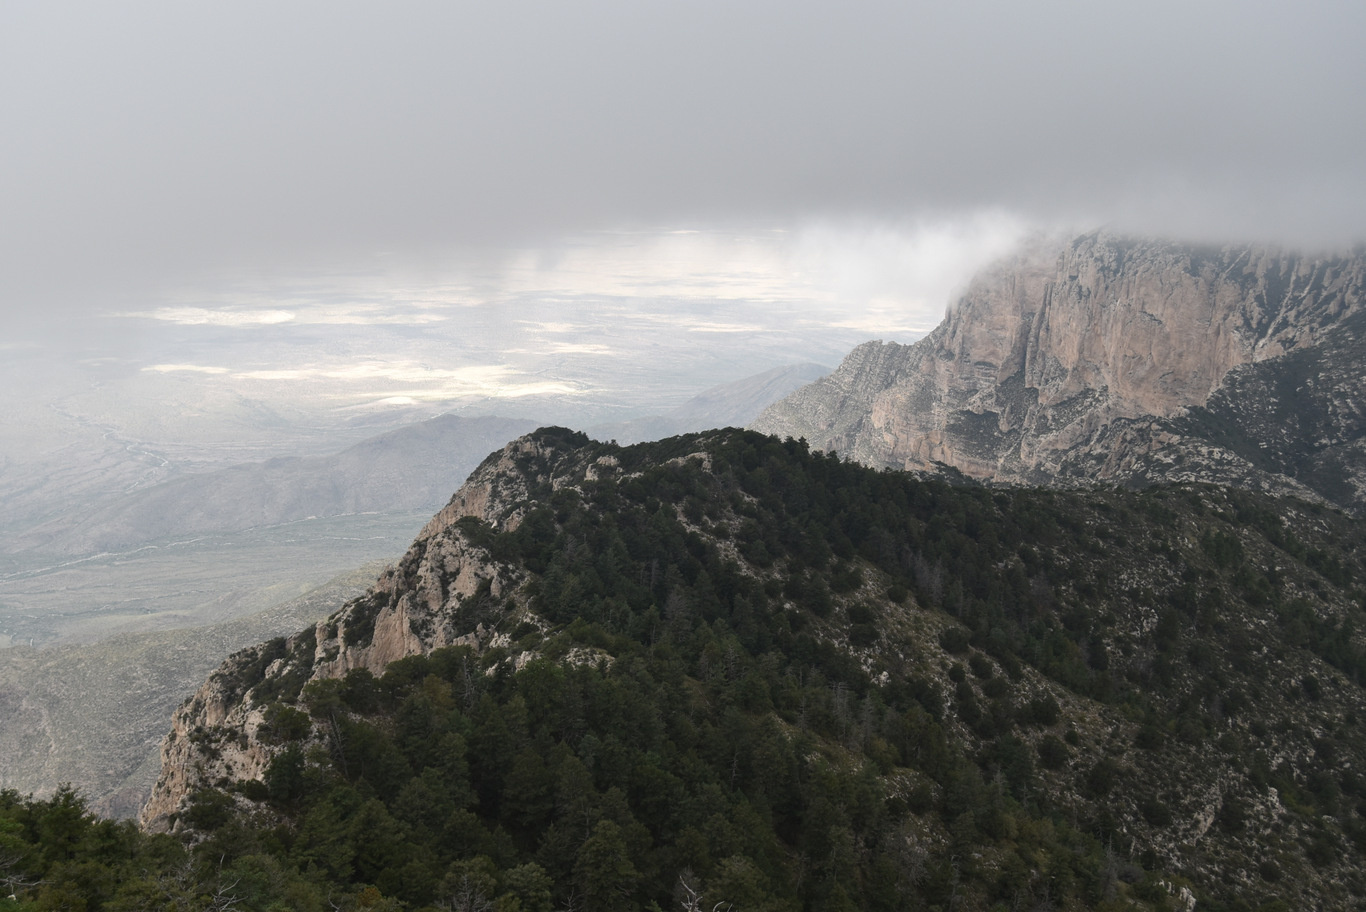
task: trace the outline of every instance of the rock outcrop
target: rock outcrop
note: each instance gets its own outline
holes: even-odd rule
[[[309,681],[340,677],[360,667],[378,675],[393,661],[459,643],[483,648],[499,645],[499,637],[482,624],[481,609],[488,598],[516,602],[524,573],[503,564],[478,543],[485,531],[515,529],[533,492],[558,489],[563,483],[614,469],[610,456],[601,464],[591,462],[579,448],[588,438],[562,429],[546,429],[514,441],[486,459],[420,533],[399,564],[384,571],[370,590],[329,618],[288,638],[279,638],[233,655],[176,711],[161,750],[162,773],[139,817],[142,827],[156,832],[172,829],[190,797],[201,787],[223,781],[261,779],[273,755],[269,742],[270,707],[282,694],[292,699]]]
[[[751,427],[764,432],[805,438],[815,447],[839,452],[872,465],[927,471],[945,464],[975,478],[1012,483],[1148,483],[1161,480],[1218,481],[1324,498],[1356,510],[1366,507],[1366,453],[1362,412],[1366,398],[1360,364],[1366,257],[1307,257],[1265,248],[1196,248],[1098,233],[1077,238],[1061,249],[1032,249],[979,275],[933,333],[911,346],[871,341],[855,349],[837,371],[768,408]]]

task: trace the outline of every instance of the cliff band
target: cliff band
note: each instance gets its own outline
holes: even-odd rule
[[[1060,250],[1036,247],[980,274],[932,334],[912,345],[871,341],[855,349],[835,372],[769,407],[752,426],[757,431],[807,439],[813,446],[873,465],[924,471],[944,464],[977,479],[1018,483],[1210,481],[1326,499],[1359,512],[1366,504],[1366,448],[1363,444],[1362,304],[1366,257],[1310,257],[1254,247],[1199,248],[1095,233],[1077,238]]]

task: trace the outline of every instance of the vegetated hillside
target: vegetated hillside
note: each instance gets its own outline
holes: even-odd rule
[[[178,713],[145,825],[194,837],[221,873],[270,867],[298,895],[381,894],[416,909],[478,896],[528,908],[665,908],[692,889],[704,903],[775,909],[1181,908],[1355,908],[1366,894],[1363,690],[1361,524],[1320,506],[1207,487],[1075,493],[999,490],[872,470],[751,433],[729,430],[622,449],[549,428],[492,455],[372,591],[317,627],[237,655]]]
[[[759,431],[807,439],[817,448],[847,454],[870,465],[925,470],[943,463],[978,479],[1030,484],[1159,483],[1181,480],[1214,482],[1327,500],[1359,513],[1366,508],[1366,393],[1363,383],[1361,333],[1366,296],[1366,255],[1303,255],[1266,247],[1202,247],[1097,232],[1057,245],[1034,247],[981,273],[932,334],[911,346],[871,341],[855,349],[835,372],[768,408],[752,426]]]

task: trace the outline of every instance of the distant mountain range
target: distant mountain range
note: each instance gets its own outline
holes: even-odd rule
[[[152,541],[278,525],[310,518],[372,512],[395,513],[437,509],[488,451],[537,426],[533,421],[492,417],[469,418],[445,415],[378,435],[329,456],[279,458],[175,478],[104,503],[86,515],[68,515],[38,527],[19,539],[21,549],[60,554],[80,554],[121,550]]]
[[[435,512],[488,452],[535,428],[539,422],[523,419],[444,415],[372,437],[330,456],[283,457],[175,478],[107,501],[85,513],[69,513],[12,538],[5,550],[61,555],[89,554],[130,549],[150,542],[274,526],[316,518],[368,513]],[[628,443],[710,428],[743,425],[753,420],[767,405],[829,372],[827,367],[798,363],[711,388],[666,413],[587,429],[593,436]]]
[[[912,345],[870,342],[855,349],[835,372],[769,407],[751,427],[767,433],[805,438],[818,449],[838,451],[870,465],[929,471],[945,465],[974,478],[996,482],[1073,485],[1095,482],[1143,485],[1167,481],[1206,481],[1319,498],[1360,513],[1366,503],[1366,256],[1307,256],[1261,247],[1195,247],[1157,240],[1117,237],[1101,231],[1058,246],[1040,245],[979,275],[933,333]]]
[[[762,412],[765,407],[798,389],[830,373],[830,368],[816,364],[804,363],[775,368],[734,382],[713,387],[692,398],[679,407],[662,414],[623,422],[593,426],[585,429],[596,440],[613,440],[624,445],[707,429],[746,425]]]

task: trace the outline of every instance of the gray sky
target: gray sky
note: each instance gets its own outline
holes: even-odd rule
[[[623,227],[785,226],[811,220],[891,223],[991,209],[1035,222],[1109,223],[1187,236],[1270,237],[1304,245],[1343,244],[1366,236],[1366,4],[1351,2],[867,2],[687,2],[195,3],[7,3],[0,7],[0,298],[7,315],[144,293],[177,282],[244,269],[314,270],[383,254],[428,263],[455,249],[527,249],[573,235]]]

